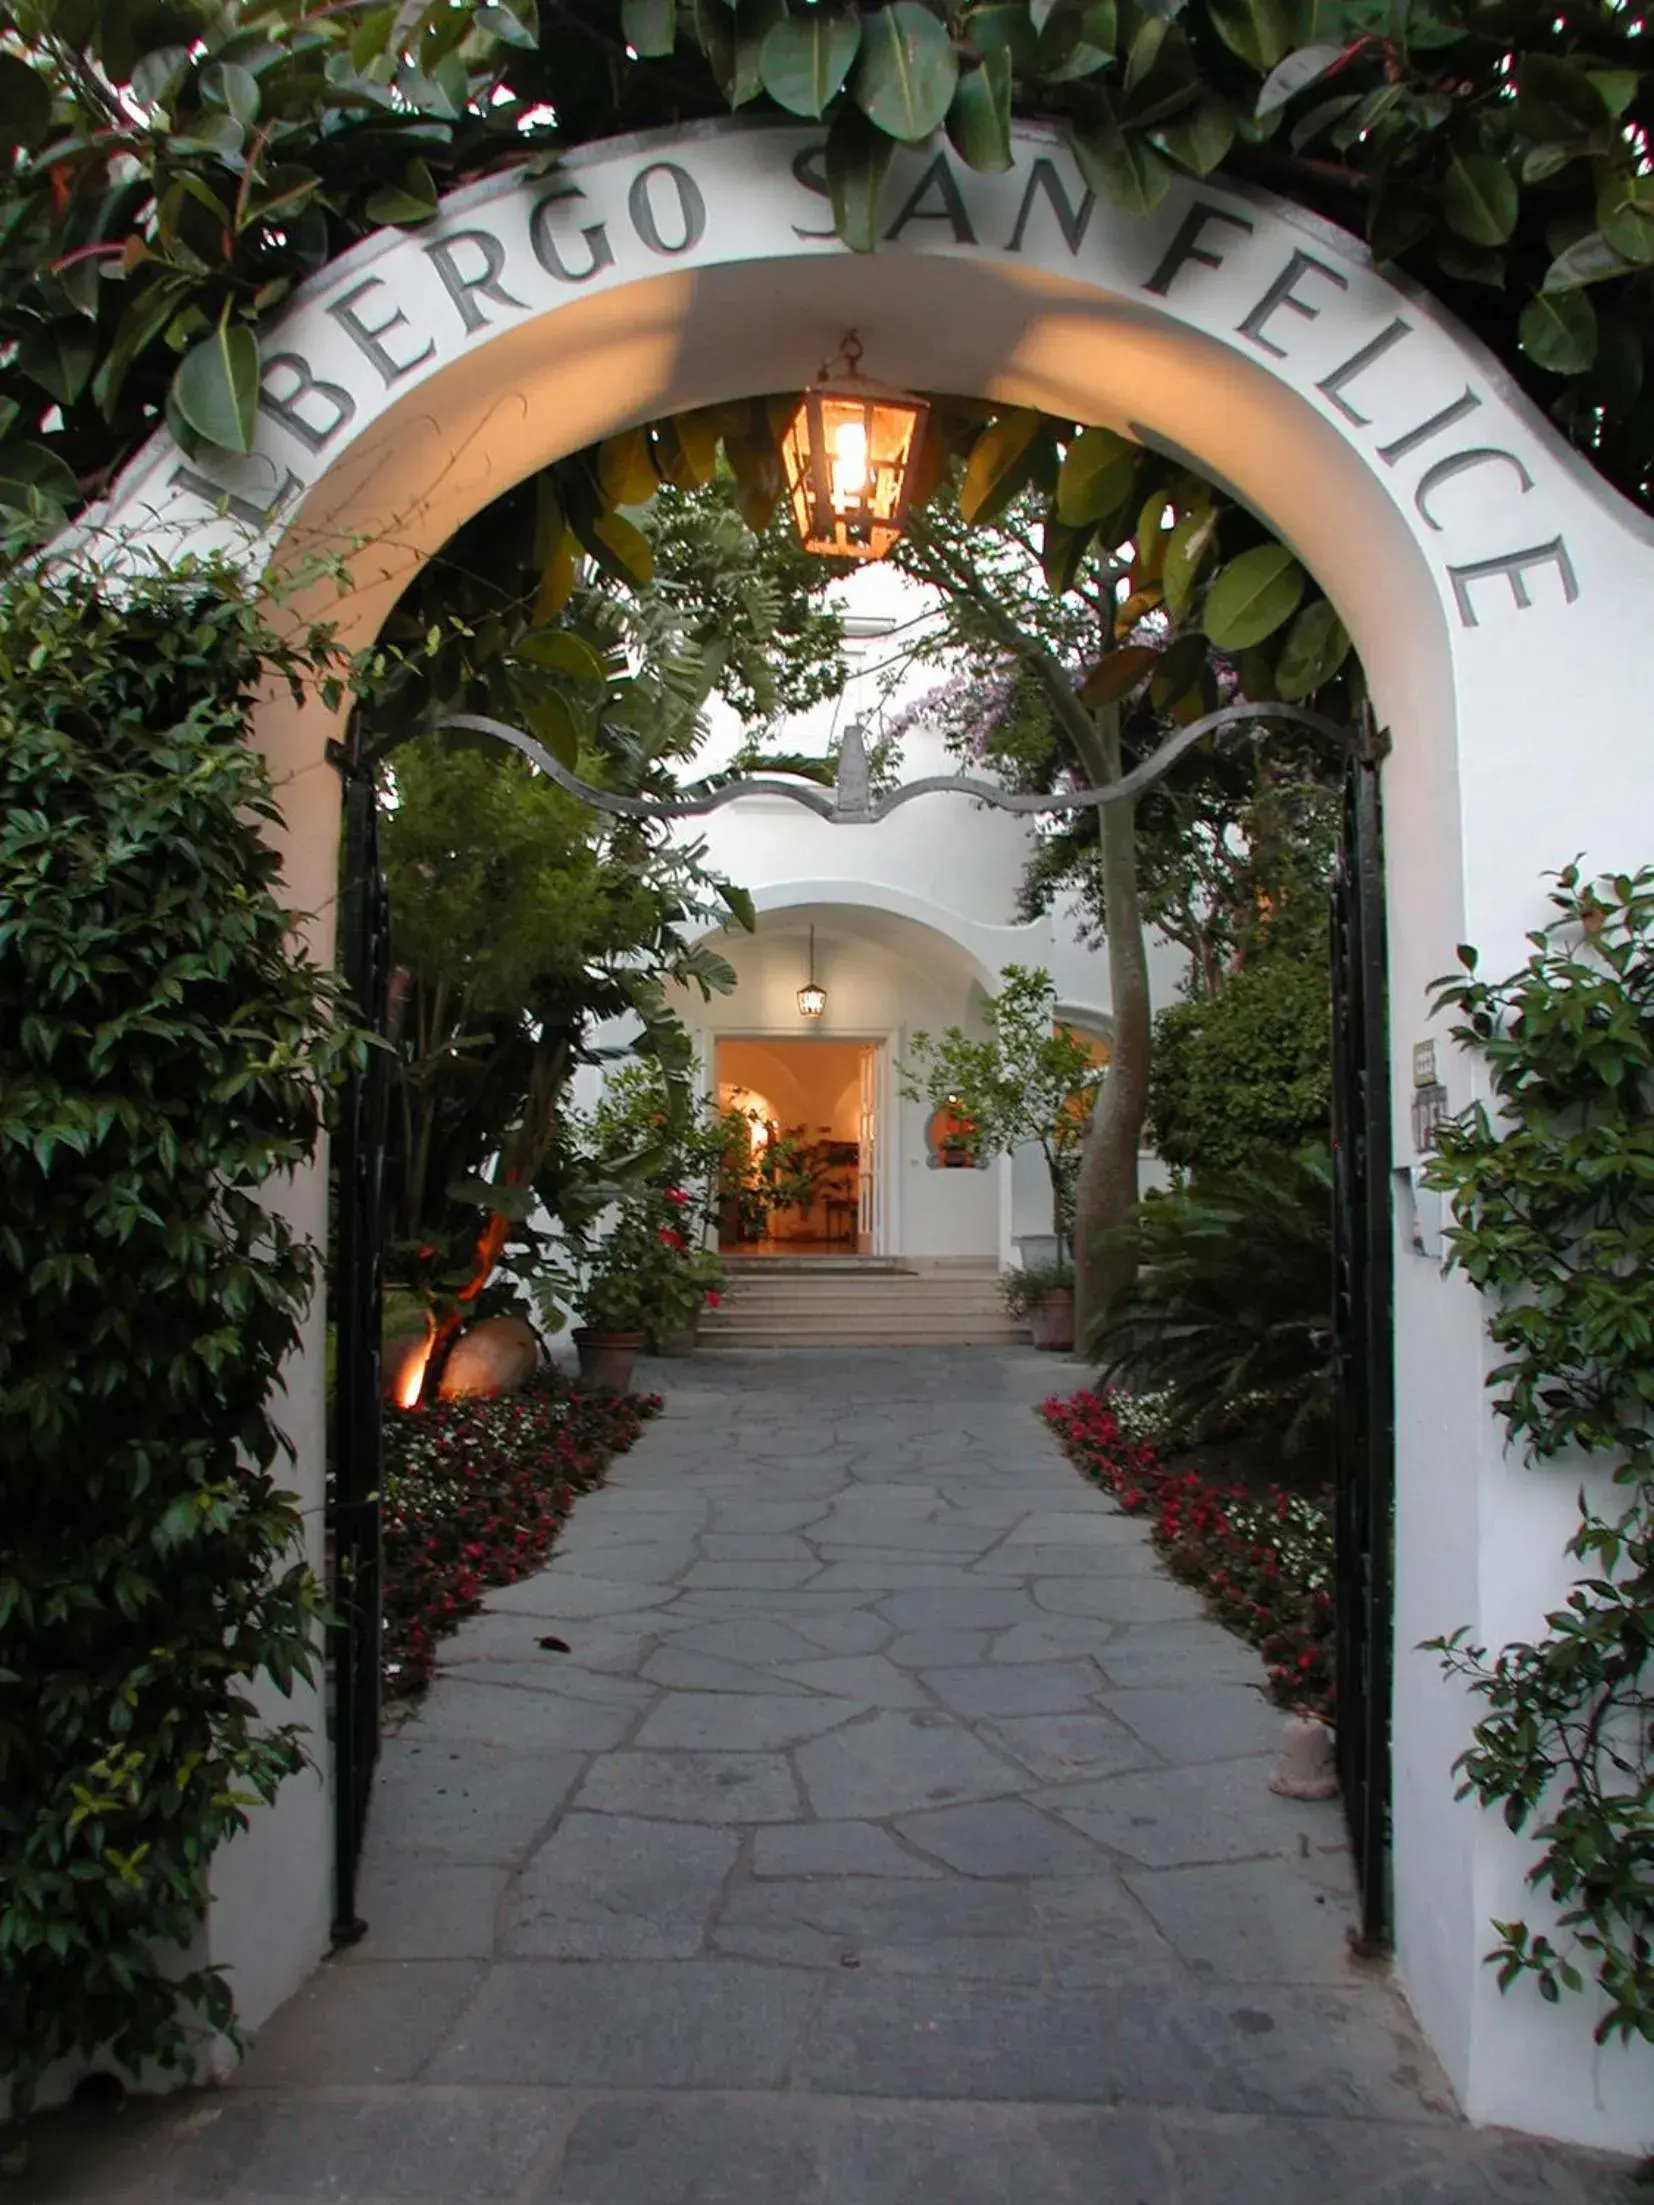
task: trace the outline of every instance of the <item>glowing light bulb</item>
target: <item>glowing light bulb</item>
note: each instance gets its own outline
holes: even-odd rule
[[[833,499],[836,506],[843,507],[859,499],[866,490],[868,478],[868,439],[865,424],[857,419],[838,423],[833,433]]]

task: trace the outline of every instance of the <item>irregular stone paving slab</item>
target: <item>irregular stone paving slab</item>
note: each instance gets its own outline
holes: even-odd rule
[[[1304,1848],[1342,1850],[1347,1844],[1341,1808],[1336,1801],[1306,1802],[1283,1799],[1267,1790],[1270,1761],[1253,1757],[1192,1767],[1163,1768],[1070,1786],[1035,1795],[1039,1802],[1122,1859],[1152,1869],[1230,1860],[1301,1857]]]
[[[1262,1697],[1262,1664],[1160,1570],[1145,1532],[1070,1469],[1033,1412],[1048,1391],[1085,1382],[1081,1368],[1017,1349],[740,1355],[659,1366],[669,1409],[575,1510],[550,1568],[497,1593],[444,1644],[438,1684],[385,1740],[357,1896],[370,1927],[264,2027],[232,2085],[103,2121],[84,2110],[42,2125],[26,2205],[948,2205],[1629,2205],[1621,2167],[1466,2129],[1402,2001],[1380,1972],[1350,1959],[1348,1848],[1337,1804],[1283,1802],[1266,1789],[1282,1718]]]
[[[579,1795],[580,1806],[587,1812],[658,1816],[670,1820],[719,1824],[786,1822],[802,1819],[798,1787],[787,1758],[779,1753],[701,1752],[645,1753],[628,1751],[597,1759]]]
[[[1255,1684],[1189,1684],[1179,1686],[1106,1691],[1101,1702],[1166,1762],[1183,1765],[1231,1759],[1249,1751],[1260,1752],[1277,1742],[1282,1718]]]
[[[1065,1874],[1091,1875],[1101,1880],[1106,1870],[1103,1856],[1082,1840],[1077,1845],[1069,1829],[1021,1801],[997,1800],[935,1810],[901,1818],[895,1826],[902,1837],[962,1875],[976,1877],[1042,1878]]]
[[[942,1869],[906,1850],[881,1826],[869,1822],[826,1821],[763,1829],[756,1833],[753,1846],[753,1872],[760,1877],[819,1877],[857,1876],[937,1878]]]
[[[801,1747],[794,1757],[812,1807],[820,1816],[877,1819],[953,1800],[1013,1793],[1025,1782],[1015,1764],[990,1750],[963,1727],[939,1715],[883,1711],[854,1726]]]
[[[704,1749],[738,1752],[764,1751],[799,1744],[867,1712],[866,1708],[851,1700],[698,1692],[675,1694],[647,1718],[636,1734],[637,1747]]]
[[[517,1957],[648,1959],[691,1958],[700,1950],[706,1921],[739,1852],[740,1839],[727,1828],[686,1828],[682,1824],[614,1815],[574,1812],[527,1864],[514,1892],[503,1941],[505,1950]]]

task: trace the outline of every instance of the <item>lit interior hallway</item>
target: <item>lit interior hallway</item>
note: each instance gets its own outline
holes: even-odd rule
[[[462,1629],[427,1706],[386,1745],[361,1900],[371,1933],[271,2022],[232,2088],[100,2120],[78,2111],[50,2125],[25,2188],[33,2205],[65,2200],[382,2205],[1205,2205],[1415,2205],[1601,2205],[1621,2193],[1621,2172],[1582,2156],[1465,2128],[1397,1993],[1348,1953],[1349,1877],[1337,1807],[1286,1803],[1265,1787],[1280,1718],[1261,1698],[1259,1664],[1157,1568],[1144,1536],[1068,1468],[1030,1411],[1043,1387],[1078,1374],[1021,1349],[740,1355],[660,1367],[669,1405],[605,1490],[582,1501],[555,1562]]]

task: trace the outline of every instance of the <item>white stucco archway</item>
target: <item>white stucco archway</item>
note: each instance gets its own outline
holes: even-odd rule
[[[1654,847],[1654,788],[1642,732],[1654,669],[1654,530],[1568,451],[1490,361],[1427,302],[1374,270],[1361,246],[1301,213],[1234,188],[1181,182],[1147,221],[1094,205],[1055,133],[1021,127],[1011,172],[981,177],[931,147],[897,154],[876,256],[852,256],[831,235],[816,128],[716,125],[584,148],[548,179],[500,177],[456,194],[424,229],[372,238],[308,284],[264,334],[267,401],[250,461],[190,464],[164,436],[129,469],[92,525],[163,551],[221,541],[252,555],[317,545],[348,549],[356,587],[340,608],[349,642],[368,640],[409,574],[468,517],[528,472],[608,432],[689,406],[801,386],[853,323],[879,377],[1102,421],[1179,452],[1259,510],[1315,571],[1353,634],[1396,747],[1385,768],[1396,1158],[1413,1158],[1407,1098],[1429,983],[1471,939],[1498,970],[1543,913],[1541,873],[1571,857],[1623,868]],[[1526,1849],[1451,1792],[1470,1715],[1417,1642],[1460,1621],[1492,1644],[1531,1629],[1560,1588],[1573,1482],[1507,1460],[1482,1392],[1487,1360],[1478,1299],[1427,1255],[1397,1253],[1398,1494],[1395,1845],[1399,1966],[1413,2003],[1472,2115],[1632,2149],[1647,2145],[1648,2052],[1592,2051],[1584,2015],[1500,1995],[1480,1960],[1490,1919],[1523,1911]],[[297,1786],[216,1867],[210,1941],[254,2022],[296,1985],[326,1943],[328,1821],[319,1788]],[[278,698],[259,719],[287,815],[287,893],[330,946],[338,808],[326,712]],[[306,1505],[318,1522],[322,1487],[320,1315],[287,1403]],[[321,1232],[324,1180],[317,1172],[294,1195],[300,1217]],[[1473,1067],[1448,1062],[1451,1103],[1467,1100]]]

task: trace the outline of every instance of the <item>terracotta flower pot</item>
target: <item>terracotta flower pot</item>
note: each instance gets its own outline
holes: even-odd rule
[[[606,1333],[590,1328],[576,1328],[572,1335],[577,1352],[581,1383],[600,1390],[624,1392],[630,1388],[634,1358],[645,1344],[642,1332]]]
[[[1037,1350],[1064,1351],[1072,1349],[1074,1342],[1074,1297],[1071,1289],[1059,1287],[1050,1289],[1029,1310],[1031,1341]]]

